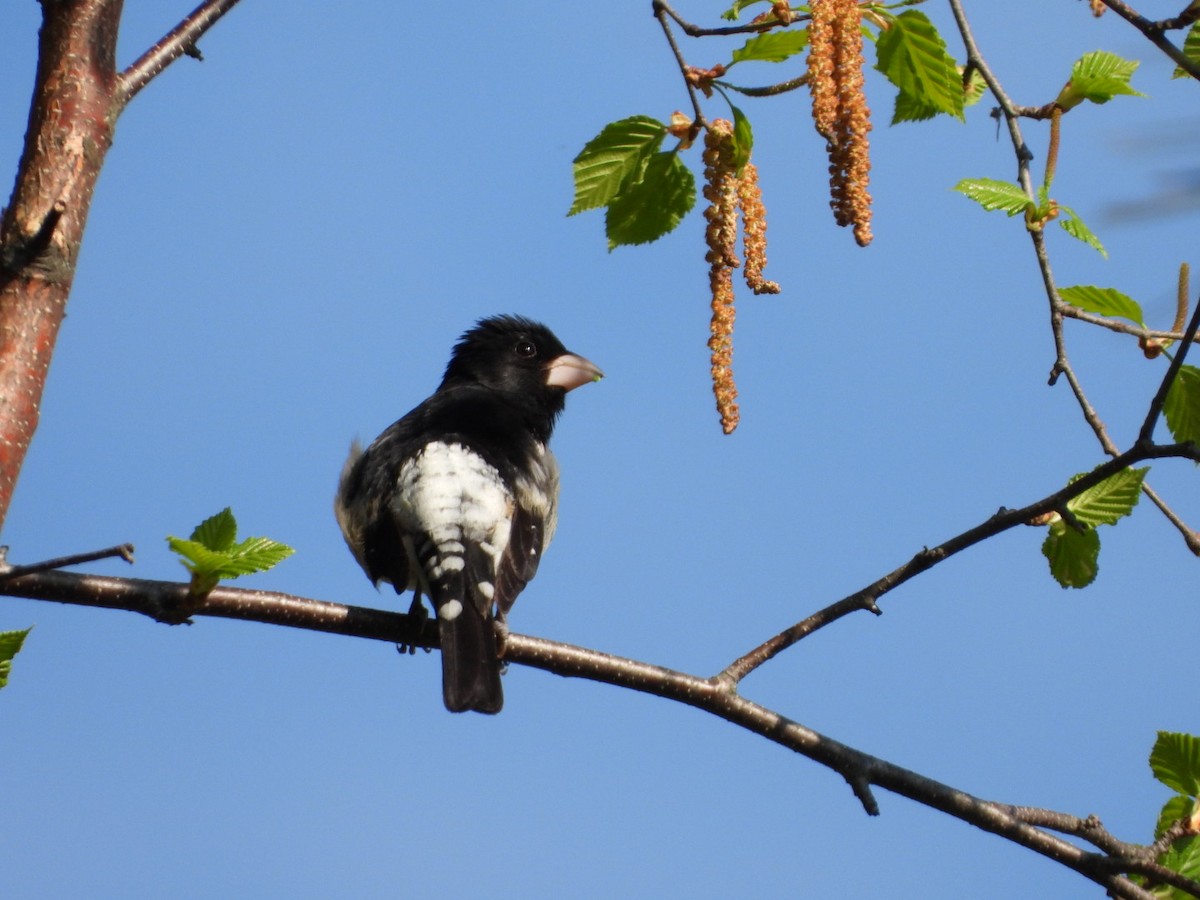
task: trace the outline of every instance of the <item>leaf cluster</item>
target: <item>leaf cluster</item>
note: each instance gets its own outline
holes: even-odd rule
[[[251,537],[237,543],[237,522],[230,508],[225,509],[200,523],[186,540],[171,536],[167,538],[168,546],[181,557],[181,562],[191,574],[191,592],[193,596],[202,597],[213,589],[221,579],[230,579],[268,570],[294,553],[293,548],[265,537]]]
[[[651,243],[674,229],[696,204],[696,179],[680,155],[692,142],[654,117],[639,115],[608,123],[573,160],[574,198],[567,215],[605,207],[605,231],[610,251],[618,246]],[[884,9],[875,9],[873,22],[885,24],[876,41],[876,67],[897,90],[892,123],[926,120],[942,113],[963,120],[965,108],[981,98],[985,85],[976,72],[964,84],[964,73],[947,51],[945,42],[929,18],[915,9],[896,14]],[[803,53],[809,45],[809,29],[799,21],[750,37],[713,71],[727,73],[741,63],[785,63]],[[728,81],[711,78],[698,89],[707,95],[718,90],[727,101],[734,126],[735,152],[739,172],[749,159],[754,137],[748,116],[728,99],[728,92],[762,95]],[[743,9],[761,0],[738,0],[723,16],[735,21]],[[676,148],[662,151],[662,142],[669,133],[681,138]],[[791,88],[803,81],[794,79]]]
[[[1066,516],[1056,514],[1048,524],[1048,533],[1041,550],[1049,562],[1051,574],[1062,587],[1082,588],[1092,583],[1097,575],[1100,540],[1097,527],[1101,525],[1113,525],[1122,518],[1130,514],[1140,498],[1142,484],[1149,468],[1123,470],[1072,498],[1066,505]],[[1077,475],[1072,482],[1083,476]]]
[[[1155,839],[1161,839],[1172,828],[1182,831],[1184,835],[1172,841],[1158,859],[1158,863],[1193,880],[1200,880],[1200,810],[1200,736],[1160,731],[1148,760],[1155,779],[1176,793],[1162,806],[1155,829]],[[1165,900],[1187,900],[1191,895],[1169,885],[1158,885],[1153,888],[1154,895]]]

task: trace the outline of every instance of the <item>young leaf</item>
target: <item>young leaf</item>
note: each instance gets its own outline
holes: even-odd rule
[[[955,190],[976,201],[987,211],[1002,210],[1011,217],[1023,213],[1032,206],[1032,201],[1024,192],[1019,185],[987,178],[965,179],[954,186]]]
[[[1132,60],[1127,60],[1106,51],[1094,51],[1083,56],[1074,64],[1070,79],[1060,92],[1056,102],[1066,111],[1087,100],[1099,104],[1105,103],[1118,95],[1145,96],[1128,85],[1140,62]]]
[[[607,205],[621,191],[624,184],[643,169],[649,159],[658,149],[667,133],[666,125],[648,116],[635,116],[611,123],[586,145],[573,162],[575,196],[568,215]]]
[[[232,548],[220,574],[227,579],[269,570],[294,553],[293,548],[265,537],[251,537]]]
[[[1107,259],[1108,255],[1106,250],[1098,238],[1083,222],[1071,208],[1060,205],[1058,210],[1066,216],[1058,219],[1061,228],[1073,237],[1090,246]]]
[[[1183,818],[1192,816],[1196,809],[1196,802],[1194,798],[1180,794],[1176,794],[1167,800],[1161,809],[1154,833],[1156,840],[1173,824]]]
[[[1125,469],[1084,491],[1069,501],[1067,507],[1081,523],[1089,526],[1112,525],[1131,513],[1140,498],[1142,484],[1149,467],[1138,469]]]
[[[294,552],[292,548],[268,538],[253,537],[236,544],[236,522],[230,509],[226,509],[203,522],[193,532],[189,541],[168,535],[168,546],[181,557],[181,562],[192,574],[193,592],[202,593],[211,589],[219,579],[237,577],[270,569]]]
[[[744,61],[756,61],[781,62],[802,51],[808,44],[808,29],[794,31],[768,32],[749,39],[744,45],[733,52],[731,65]]]
[[[876,43],[877,67],[907,98],[905,104],[914,108],[928,108],[963,119],[964,97],[959,71],[953,58],[947,53],[945,43],[929,18],[917,10],[908,10],[891,20],[891,27],[881,32]]]
[[[1087,528],[1081,533],[1060,520],[1049,526],[1049,532],[1043,544],[1042,551],[1049,563],[1052,576],[1064,588],[1083,588],[1093,582],[1098,572],[1098,556],[1100,548],[1099,536],[1094,528]]]
[[[1182,48],[1183,54],[1193,63],[1200,64],[1200,21],[1192,24],[1185,38]],[[1189,73],[1185,72],[1181,67],[1176,67],[1171,77],[1176,78],[1190,77]]]
[[[0,632],[0,689],[7,685],[14,657],[21,649],[25,640],[32,629],[27,629],[19,631]]]
[[[610,251],[618,246],[651,242],[672,230],[695,204],[695,183],[693,175],[675,153],[661,152],[651,157],[640,180],[624,186],[621,191],[608,205],[606,220],[606,231]]]
[[[1200,837],[1192,836],[1174,843],[1158,860],[1161,865],[1186,877],[1195,880],[1200,877]],[[1154,892],[1154,897],[1169,900],[1193,900],[1193,895],[1173,887],[1166,887],[1165,893],[1161,884]]]
[[[768,2],[768,0],[735,0],[730,8],[721,14],[721,17],[730,21],[737,21],[742,10],[759,2]]]
[[[185,540],[174,537],[167,537],[168,543],[170,549],[181,557],[181,563],[195,576],[218,576],[227,558],[227,553],[210,549],[198,541]]]
[[[1171,789],[1190,797],[1196,797],[1200,792],[1200,737],[1188,734],[1159,731],[1149,758],[1149,763],[1155,778]]]
[[[237,527],[236,522],[230,508],[225,509],[199,524],[193,531],[190,537],[192,541],[198,542],[210,550],[219,551],[228,550],[233,544],[236,538]]]
[[[1138,303],[1123,293],[1113,288],[1104,288],[1092,285],[1081,285],[1059,289],[1059,296],[1064,302],[1083,310],[1105,316],[1123,318],[1144,327],[1144,318],[1142,310]]]
[[[753,144],[753,135],[750,123],[740,109],[731,105],[733,120],[733,140],[735,167],[735,171],[740,175],[751,155]]]
[[[1165,399],[1163,411],[1169,429],[1174,439],[1180,443],[1190,441],[1200,446],[1200,369],[1184,364],[1178,371]]]
[[[977,103],[983,96],[987,89],[986,81],[977,69],[972,69],[969,82],[965,89],[964,96],[964,106],[971,106]],[[964,67],[959,67],[960,79]]]
[[[897,93],[892,120],[893,125],[908,121],[923,121],[933,118],[939,114],[940,110],[901,90]],[[986,83],[977,70],[973,70],[969,83],[964,90],[963,97],[964,107],[973,105],[981,99],[986,89]],[[958,66],[960,89],[963,68]]]

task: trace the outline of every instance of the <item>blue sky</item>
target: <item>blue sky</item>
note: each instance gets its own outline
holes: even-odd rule
[[[295,546],[294,558],[243,585],[390,609],[408,604],[371,588],[344,547],[330,511],[336,478],[351,438],[370,439],[435,387],[455,337],[480,315],[515,311],[541,319],[609,376],[572,394],[553,442],[564,473],[559,535],[512,616],[513,629],[708,675],[771,635],[993,513],[1040,498],[1102,458],[1065,385],[1046,387],[1053,352],[1038,274],[1023,228],[949,190],[961,177],[1013,177],[1012,152],[982,103],[967,118],[887,128],[892,94],[873,72],[875,243],[864,251],[828,215],[823,147],[810,126],[807,95],[742,104],[755,126],[777,297],[741,298],[734,349],[743,423],[734,437],[721,436],[708,384],[706,267],[699,214],[654,246],[606,251],[599,213],[568,219],[571,157],[608,121],[640,113],[664,119],[688,102],[648,3],[421,9],[419,18],[388,2],[309,6],[246,0],[201,41],[205,62],[182,59],[140,95],[121,120],[93,208],[35,439],[2,536],[18,563],[133,541],[138,564],[99,563],[90,571],[153,578],[182,577],[163,540],[231,504],[245,534],[266,534]],[[400,657],[386,644],[205,618],[173,629],[132,614],[0,599],[0,630],[36,626],[0,699],[1,890],[6,897],[671,896],[1100,897],[1096,886],[1022,849],[884,792],[881,818],[867,818],[839,776],[717,720],[654,698],[512,666],[501,717],[451,716],[441,708],[437,656]],[[1122,839],[1147,840],[1165,794],[1145,765],[1156,729],[1197,731],[1188,670],[1195,621],[1195,558],[1147,502],[1103,538],[1099,580],[1084,592],[1059,589],[1040,554],[1041,529],[1019,529],[966,552],[883,599],[883,617],[852,616],[788,651],[745,681],[743,693],[823,733],[985,798],[1099,816]],[[1169,81],[1170,64],[1114,15],[1095,22],[1079,1],[967,3],[983,51],[1017,103],[1053,100],[1079,54],[1101,48],[1144,60],[1133,84],[1150,96],[1077,109],[1066,118],[1056,195],[1101,234],[1109,261],[1055,230],[1049,240],[1058,283],[1115,286],[1138,299],[1161,328],[1172,318],[1175,269],[1194,245],[1192,216],[1116,221],[1106,211],[1159,190],[1162,177],[1193,163],[1195,85]],[[1116,441],[1131,442],[1163,370],[1124,338],[1068,322],[1071,358]],[[39,8],[28,1],[0,11],[0,167],[15,171],[32,82]],[[126,65],[187,10],[129,1],[119,54]],[[1157,463],[1149,479],[1193,526],[1200,521],[1191,465]],[[796,70],[746,64],[741,83],[767,84]],[[926,5],[961,59],[946,5]],[[709,66],[729,52],[690,43],[689,60]],[[723,4],[695,2],[680,12],[711,23]],[[1044,126],[1028,123],[1026,135],[1040,157]]]

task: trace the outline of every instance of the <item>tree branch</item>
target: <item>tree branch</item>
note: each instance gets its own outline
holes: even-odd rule
[[[727,683],[563,643],[512,633],[507,638],[505,660],[567,677],[577,677],[623,687],[695,707],[763,737],[841,774],[870,814],[879,814],[870,789],[872,785],[908,798],[1000,836],[1058,862],[1106,888],[1113,897],[1153,900],[1150,894],[1119,873],[1146,868],[1129,851],[1143,852],[1139,846],[1120,843],[1121,857],[1087,851],[1022,818],[1017,807],[984,800],[843,744],[738,695]],[[217,587],[195,611],[195,615],[233,618],[425,647],[437,646],[437,624],[394,612],[327,602],[278,593]],[[157,618],[188,596],[187,584],[46,571],[0,581],[0,594],[137,612]],[[1171,883],[1200,897],[1200,884],[1182,879]],[[1055,814],[1060,822],[1075,819],[1064,814]]]
[[[1145,329],[1127,328],[1120,323],[1081,311],[1063,301],[1057,290],[1042,229],[1030,229],[1031,240],[1049,303],[1051,328],[1056,356],[1050,379],[1052,386],[1060,376],[1065,376],[1083,416],[1105,452],[1114,457],[1119,454],[1098,414],[1090,402],[1068,359],[1063,324],[1064,317],[1069,316],[1114,330],[1132,334],[1144,339],[1148,337],[1176,339],[1176,334],[1149,332]],[[1029,165],[1032,155],[1023,137],[1019,122],[1020,115],[1044,118],[1052,116],[1056,105],[1052,103],[1040,108],[1020,107],[1012,102],[981,54],[959,0],[948,0],[968,54],[967,67],[978,69],[996,100],[1007,124],[1018,167],[1019,183],[1032,201],[1035,196]],[[1200,536],[1177,515],[1149,484],[1143,483],[1142,490],[1182,536],[1187,547],[1194,555],[1200,555]]]
[[[170,64],[181,56],[194,52],[196,43],[202,35],[239,1],[237,0],[205,0],[178,25],[118,76],[117,87],[114,97],[114,111],[118,115],[135,95]]]
[[[1181,49],[1165,37],[1165,30],[1185,27],[1200,16],[1200,10],[1193,10],[1195,4],[1191,4],[1185,14],[1158,22],[1150,20],[1138,13],[1122,0],[1101,0],[1104,4],[1135,27],[1158,48],[1175,62],[1178,67],[1200,81],[1200,66],[1188,58]]]
[[[1152,442],[1152,434],[1156,425],[1171,386],[1174,382],[1200,327],[1200,303],[1198,303],[1176,353],[1173,357],[1167,370],[1151,403],[1138,437],[1139,442],[1148,443]]]
[[[1185,458],[1200,462],[1200,450],[1191,444],[1139,445],[1103,463],[1063,488],[1029,505],[1013,510],[1003,508],[982,523],[932,548],[924,548],[903,565],[864,588],[809,616],[763,643],[727,666],[714,680],[733,688],[752,671],[812,633],[853,612],[864,609],[880,614],[876,602],[881,596],[959,552],[1018,525],[1029,524],[1040,515],[1054,511],[1065,517],[1068,500],[1132,465],[1151,459],[1166,458]]]

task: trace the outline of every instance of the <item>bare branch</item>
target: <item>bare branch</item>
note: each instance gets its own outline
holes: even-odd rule
[[[1135,27],[1149,40],[1176,63],[1178,67],[1200,81],[1200,66],[1188,58],[1180,48],[1167,39],[1164,33],[1167,30],[1185,27],[1200,16],[1200,10],[1194,9],[1195,4],[1190,5],[1187,12],[1174,18],[1156,22],[1148,19],[1138,13],[1122,0],[1101,0],[1104,4]]]
[[[689,37],[722,36],[745,34],[754,34],[766,31],[782,23],[773,18],[757,22],[752,22],[745,25],[713,28],[703,28],[685,20],[664,0],[653,0],[652,4],[655,16],[661,18],[662,14],[669,16]],[[808,17],[796,15],[797,20]]]
[[[1149,443],[1171,386],[1174,382],[1200,327],[1200,303],[1198,303],[1181,343],[1168,368],[1151,403],[1138,437],[1139,442]]]
[[[1096,467],[1090,472],[1059,490],[1029,505],[1013,510],[1003,508],[983,522],[935,547],[922,549],[906,563],[864,588],[804,619],[768,640],[733,662],[714,678],[716,682],[733,687],[754,670],[784,650],[821,628],[853,612],[864,609],[880,614],[876,602],[881,596],[959,552],[1018,525],[1029,524],[1039,516],[1049,512],[1056,512],[1066,517],[1068,501],[1093,486],[1136,463],[1156,458],[1187,458],[1200,462],[1200,449],[1191,444],[1145,445],[1139,442],[1135,447]]]
[[[0,579],[9,579],[40,572],[53,570],[111,558],[120,558],[132,565],[134,549],[132,544],[127,543],[104,549],[54,558],[37,563],[10,567],[7,562],[8,546],[0,547]]]
[[[119,113],[142,88],[174,61],[183,55],[196,56],[196,43],[203,34],[236,4],[239,0],[205,0],[178,25],[118,76],[117,88],[114,95],[114,109]]]
[[[1021,818],[1014,807],[985,800],[870,755],[817,732],[738,695],[724,683],[585,648],[514,633],[507,636],[505,660],[564,676],[584,678],[676,701],[710,713],[842,774],[869,813],[879,812],[871,788],[878,787],[913,800],[1012,841],[1060,863],[1105,887],[1113,897],[1151,900],[1151,895],[1121,875],[1122,870],[1141,870],[1133,860],[1089,852]],[[194,614],[239,619],[427,647],[437,646],[437,624],[389,611],[344,605],[278,593],[217,587],[203,602]],[[156,618],[188,596],[187,584],[47,571],[0,582],[0,594],[139,612]],[[1200,886],[1184,879],[1177,886],[1200,893]],[[1058,822],[1075,819],[1065,814],[1053,814]],[[1145,854],[1137,845],[1118,845]]]

